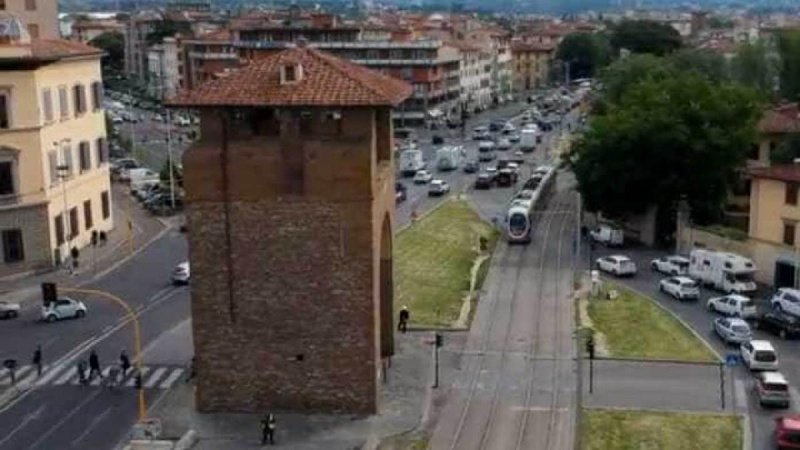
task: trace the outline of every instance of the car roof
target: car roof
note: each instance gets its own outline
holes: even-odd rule
[[[725,297],[738,300],[739,301],[749,301],[750,299],[744,295],[732,293],[725,296]]]
[[[614,259],[620,261],[624,261],[631,260],[630,258],[624,255],[610,255],[609,258]]]
[[[783,428],[789,430],[800,430],[800,415],[794,415],[782,417],[778,419]]]
[[[749,329],[749,325],[744,319],[738,318],[728,318],[729,322],[731,326],[738,325],[743,325],[748,327]],[[750,343],[754,342],[756,341],[750,341],[752,342]]]
[[[679,255],[670,255],[666,257],[666,259],[682,261],[683,262],[689,262],[689,259],[683,256]]]
[[[688,282],[693,283],[696,281],[691,278],[683,276],[676,276],[672,278],[682,283]]]
[[[444,180],[439,179],[435,179],[431,181],[431,184],[443,184],[444,182]]]
[[[775,351],[770,341],[766,340],[751,340],[750,343],[754,349],[755,350]]]
[[[764,382],[772,384],[788,384],[788,383],[784,375],[779,372],[775,371],[768,371],[760,373]]]
[[[783,288],[779,288],[778,291],[782,293],[785,292],[794,294],[800,296],[800,290],[792,288],[784,287]]]

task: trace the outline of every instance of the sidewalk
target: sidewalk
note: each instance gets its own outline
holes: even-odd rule
[[[275,448],[288,448],[302,450],[349,450],[355,448],[376,448],[385,438],[425,428],[431,417],[429,408],[440,393],[429,388],[432,376],[430,334],[420,331],[396,336],[397,353],[393,358],[387,382],[381,385],[379,413],[373,416],[283,413],[275,411],[277,423]],[[199,413],[195,410],[193,398],[194,391],[193,384],[186,383],[172,389],[151,408],[150,416],[161,419],[162,439],[177,439],[190,429],[194,430],[198,439],[194,449],[205,450],[239,450],[260,448],[260,421],[263,414],[245,414]],[[449,333],[440,359],[442,384],[446,386],[455,376],[463,343],[463,333]]]
[[[80,286],[91,282],[103,276],[136,254],[161,235],[169,228],[177,224],[178,218],[156,218],[147,213],[128,193],[127,186],[114,183],[111,188],[114,207],[114,229],[109,232],[106,243],[95,248],[87,247],[81,249],[80,264],[74,275],[70,275],[65,269],[55,268],[46,272],[17,275],[0,279],[0,301],[4,300],[25,304],[41,297],[40,285],[44,282],[54,282],[65,285]],[[128,232],[129,213],[133,233]]]

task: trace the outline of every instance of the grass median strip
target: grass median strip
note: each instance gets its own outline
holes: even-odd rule
[[[653,359],[666,359],[708,362],[717,362],[715,355],[695,335],[676,319],[649,300],[614,283],[604,283],[597,297],[589,301],[587,309],[592,328],[601,335],[598,340],[602,341],[608,356],[615,357]],[[618,291],[618,297],[613,300],[604,300],[609,289]]]
[[[730,415],[641,411],[635,410],[611,410],[589,409],[584,412],[582,428],[582,450],[632,450],[647,449],[670,450],[733,450],[742,448],[742,433],[740,416]]]
[[[493,227],[482,220],[465,200],[449,200],[435,211],[399,233],[396,237],[394,254],[395,274],[395,311],[405,304],[411,312],[410,326],[427,327],[450,327],[458,319],[463,300],[469,289],[470,271],[478,255],[479,239],[482,236],[488,239],[490,251],[494,247],[498,233]],[[489,265],[488,259],[482,264]]]

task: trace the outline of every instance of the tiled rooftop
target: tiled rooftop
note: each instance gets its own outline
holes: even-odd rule
[[[173,106],[392,106],[400,103],[411,94],[412,88],[406,82],[389,77],[317,50],[301,46],[282,51],[264,59],[254,61],[247,66],[222,78],[209,81],[190,91],[181,92],[167,103]],[[301,67],[302,75],[298,81],[281,84],[281,68],[288,65],[297,65]]]
[[[753,178],[763,178],[789,182],[800,182],[800,164],[786,164],[782,165],[776,165],[768,167],[750,169],[748,172]]]
[[[800,103],[791,103],[768,110],[760,120],[757,127],[760,132],[765,133],[781,134],[790,133],[800,133]]]

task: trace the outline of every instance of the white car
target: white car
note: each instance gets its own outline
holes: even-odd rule
[[[516,143],[520,142],[521,138],[520,134],[516,132],[512,132],[507,135],[507,139],[512,143]]]
[[[777,354],[774,348],[768,340],[751,340],[742,343],[740,346],[740,352],[745,366],[752,370],[763,370],[776,371],[779,367],[779,363]]]
[[[495,148],[495,144],[493,141],[489,140],[482,140],[484,141],[480,141],[478,146],[479,152],[484,152],[493,151]]]
[[[596,261],[596,265],[599,270],[619,276],[633,276],[638,272],[635,264],[631,259],[626,256],[620,255],[612,255],[599,258]]]
[[[498,140],[497,147],[498,150],[506,150],[511,149],[512,145],[511,141],[507,138],[502,138]]]
[[[790,314],[797,317],[800,317],[800,290],[789,288],[780,288],[772,297],[770,300],[770,304],[772,308],[782,312]]]
[[[689,259],[678,255],[673,255],[657,258],[651,261],[651,268],[656,271],[675,276],[687,274],[690,262]]]
[[[663,279],[659,282],[659,290],[679,300],[690,299],[699,299],[699,284],[690,278],[682,276],[676,276]]]
[[[716,318],[713,323],[713,328],[717,335],[727,344],[735,343],[740,344],[750,341],[752,334],[748,323],[742,319],[734,318]]]
[[[416,173],[412,181],[416,184],[425,184],[429,182],[433,179],[433,175],[426,170],[420,170],[416,172]]]
[[[171,280],[174,285],[184,285],[189,283],[190,279],[190,267],[189,262],[182,262],[175,267],[171,275]]]
[[[450,192],[450,188],[448,183],[444,181],[439,179],[435,179],[430,182],[428,192],[429,196],[439,196],[444,195]]]
[[[723,296],[710,298],[707,303],[707,307],[710,311],[719,313],[725,315],[747,319],[748,318],[755,317],[757,313],[755,304],[750,298],[737,294],[731,294]]]
[[[21,308],[19,303],[16,303],[4,301],[0,301],[0,317],[8,319],[18,317]]]
[[[87,309],[83,302],[65,297],[64,298],[60,298],[46,306],[42,306],[41,313],[41,318],[47,322],[52,322],[69,318],[80,318],[85,316]]]

